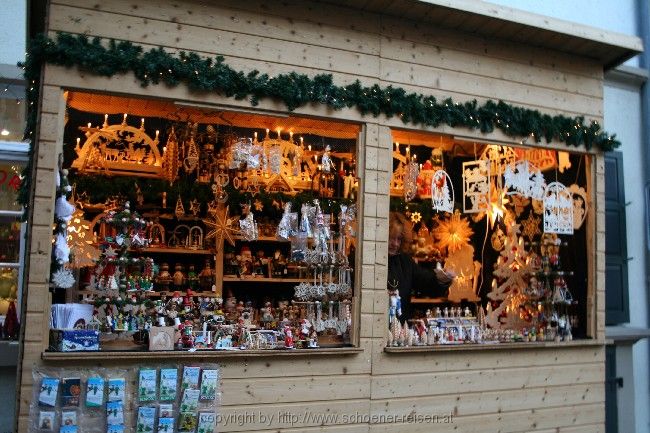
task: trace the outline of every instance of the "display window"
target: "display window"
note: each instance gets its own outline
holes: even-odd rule
[[[17,191],[20,186],[22,165],[21,163],[0,162],[0,321],[2,325],[0,329],[0,335],[5,339],[14,340],[18,339],[19,331],[19,313],[20,295],[19,290],[22,280],[22,253],[24,246],[23,237],[24,231],[21,221],[22,211],[20,205],[16,204]]]
[[[588,330],[590,281],[589,231],[591,162],[589,155],[525,146],[526,140],[519,146],[470,141],[455,137],[394,130],[392,156],[393,161],[390,188],[389,256],[387,289],[389,294],[389,347],[500,343],[507,342],[563,342],[590,337]]]
[[[353,343],[355,289],[356,209],[359,182],[356,168],[359,125],[286,115],[231,111],[175,102],[69,91],[65,93],[67,107],[59,191],[56,214],[66,236],[54,236],[55,267],[52,280],[53,296],[51,350],[122,350],[224,350],[301,349],[349,346]],[[77,340],[86,331],[88,340]]]

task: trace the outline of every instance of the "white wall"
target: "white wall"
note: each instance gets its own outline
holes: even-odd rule
[[[0,0],[0,64],[9,64],[14,65],[18,62],[24,60],[26,48],[26,4],[27,0]]]

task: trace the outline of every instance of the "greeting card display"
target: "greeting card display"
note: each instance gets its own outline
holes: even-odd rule
[[[206,364],[199,366],[149,366],[145,368],[127,370],[108,368],[95,368],[91,370],[58,368],[48,368],[44,371],[33,369],[34,382],[33,399],[30,408],[30,425],[28,433],[78,433],[86,431],[93,433],[214,433],[216,426],[216,404],[219,397],[219,370],[217,364]],[[184,387],[179,393],[179,382]],[[132,387],[127,384],[138,384]]]

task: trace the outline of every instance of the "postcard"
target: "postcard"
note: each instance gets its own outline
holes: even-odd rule
[[[41,386],[39,396],[39,404],[46,406],[55,407],[57,401],[59,384],[60,380],[58,378],[48,377],[44,377],[41,382]]]
[[[138,394],[140,401],[153,401],[156,399],[157,389],[157,371],[153,369],[141,369],[139,373],[139,377]]]
[[[103,377],[89,377],[87,381],[86,394],[86,407],[99,407],[103,406],[104,402],[104,395],[105,383]]]
[[[172,401],[176,400],[177,394],[178,374],[178,370],[174,368],[175,369],[160,369],[160,401]]]

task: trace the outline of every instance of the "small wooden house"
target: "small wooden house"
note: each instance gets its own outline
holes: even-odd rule
[[[605,366],[605,188],[603,150],[613,143],[610,137],[593,135],[594,145],[572,132],[550,133],[550,142],[516,122],[504,126],[494,117],[491,130],[482,132],[478,118],[454,120],[444,106],[476,101],[481,108],[490,100],[501,100],[506,108],[519,107],[566,119],[586,135],[599,130],[603,115],[603,73],[643,50],[639,40],[481,2],[407,1],[230,1],[162,0],[158,2],[61,0],[31,1],[32,33],[43,33],[56,41],[57,32],[99,38],[98,43],[108,47],[109,40],[128,41],[146,50],[161,48],[172,55],[225,56],[224,63],[244,76],[254,70],[272,77],[282,74],[331,75],[334,86],[360,85],[354,101],[336,101],[337,94],[323,94],[322,103],[300,95],[302,83],[296,76],[251,104],[251,94],[212,92],[191,87],[174,75],[182,63],[173,63],[152,82],[146,71],[131,69],[126,46],[119,56],[61,64],[47,58],[39,74],[36,118],[29,199],[29,251],[26,274],[19,396],[18,432],[34,431],[30,411],[38,381],[34,369],[63,368],[79,371],[103,367],[131,369],[147,366],[217,363],[221,369],[219,431],[444,432],[604,432]],[[85,108],[95,113],[128,113],[132,116],[167,115],[180,107],[201,112],[209,122],[247,126],[256,121],[260,131],[285,124],[330,137],[356,140],[354,160],[359,191],[354,293],[349,344],[339,347],[288,351],[48,352],[51,294],[52,233],[60,156],[75,145],[64,138],[69,115]],[[581,302],[581,337],[571,341],[434,346],[386,347],[388,323],[387,269],[388,257],[388,222],[395,148],[416,143],[443,149],[445,153],[477,154],[487,144],[571,154],[579,162],[589,208],[585,218],[583,250],[574,254],[584,259]],[[405,119],[406,110],[433,99],[406,100],[409,93],[433,97],[443,113],[434,126]],[[391,85],[402,105],[392,107],[389,96],[373,114],[372,88],[382,92]],[[274,184],[280,189],[292,188],[286,176],[280,174]],[[129,161],[130,170],[136,170],[141,161]],[[289,109],[286,100],[303,101]]]

